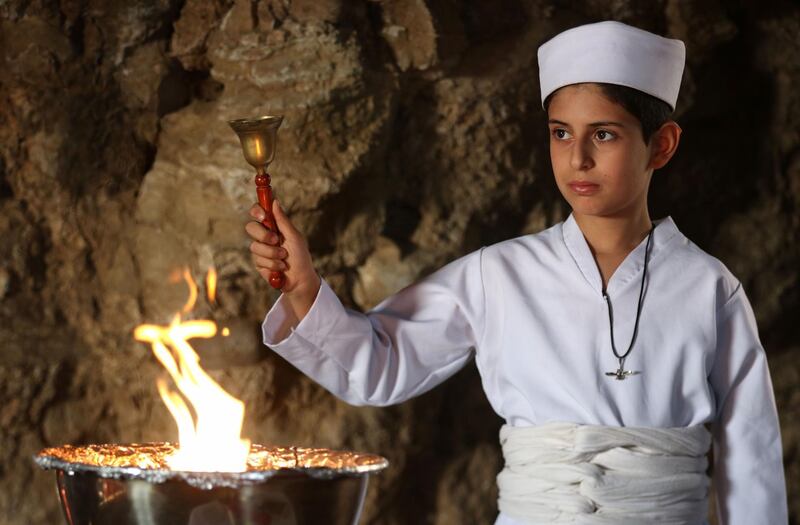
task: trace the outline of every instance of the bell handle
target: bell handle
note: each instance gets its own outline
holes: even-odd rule
[[[269,175],[264,171],[257,174],[255,178],[256,188],[259,203],[265,212],[265,217],[260,223],[278,236],[278,244],[281,245],[284,239],[278,228],[272,211],[273,199],[272,189],[270,185],[271,180]],[[280,271],[271,271],[269,278],[269,283],[275,289],[281,290],[285,284],[285,274]]]

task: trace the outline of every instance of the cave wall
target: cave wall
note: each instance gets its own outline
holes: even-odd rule
[[[551,180],[544,112],[540,109],[536,47],[566,27],[612,18],[685,40],[688,57],[676,118],[684,130],[680,150],[668,166],[655,174],[651,195],[651,216],[671,215],[693,242],[721,259],[742,281],[754,307],[770,363],[781,418],[793,524],[800,520],[800,391],[800,281],[800,8],[790,2],[580,0],[576,2],[416,0],[377,1],[295,0],[5,1],[0,6],[0,523],[57,523],[61,519],[52,474],[36,470],[29,457],[46,444],[176,439],[176,430],[154,387],[161,370],[147,347],[133,341],[131,330],[141,322],[165,322],[185,301],[186,287],[169,277],[184,266],[199,280],[211,264],[219,270],[219,300],[215,307],[201,300],[195,313],[232,327],[232,338],[202,350],[204,363],[227,389],[247,402],[245,434],[257,442],[360,449],[385,454],[393,466],[372,483],[363,523],[491,523],[496,513],[494,477],[502,466],[496,435],[501,423],[486,403],[473,365],[432,392],[393,408],[355,408],[338,401],[259,343],[258,323],[276,296],[251,268],[243,226],[253,199],[252,172],[225,120],[268,113],[285,115],[272,172],[275,191],[296,224],[307,234],[317,267],[347,305],[363,309],[452,259],[498,240],[538,231],[564,219],[569,211]]]

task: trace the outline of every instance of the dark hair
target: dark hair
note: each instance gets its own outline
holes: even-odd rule
[[[669,118],[672,113],[671,107],[664,101],[636,89],[620,85],[604,83],[595,83],[609,100],[620,105],[637,119],[641,126],[644,143],[648,144],[652,136]],[[544,106],[545,110],[549,110],[549,106],[553,96],[558,90],[556,90],[545,99]]]

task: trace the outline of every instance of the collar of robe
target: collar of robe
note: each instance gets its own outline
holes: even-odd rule
[[[602,299],[603,289],[602,277],[587,242],[574,217],[572,212],[562,226],[562,233],[564,242],[571,256],[589,285],[597,292],[598,297]],[[647,237],[645,237],[626,257],[611,277],[606,288],[606,293],[610,296],[614,296],[616,291],[641,275],[644,267],[644,259]],[[679,231],[672,218],[669,216],[652,222],[657,226],[653,232],[653,238],[649,258],[649,272],[653,270],[653,266],[670,242],[679,237]]]

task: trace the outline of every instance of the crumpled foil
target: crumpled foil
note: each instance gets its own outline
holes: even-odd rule
[[[171,470],[167,465],[166,459],[177,451],[177,445],[169,443],[146,443],[142,444],[97,444],[81,446],[67,445],[43,449],[33,458],[37,465],[44,469],[59,469],[70,475],[77,473],[93,473],[102,478],[143,480],[152,483],[162,483],[169,480],[181,480],[194,487],[208,490],[218,487],[228,487],[233,488],[265,482],[274,476],[300,475],[318,479],[330,479],[342,476],[362,476],[382,470],[388,466],[388,461],[383,457],[372,454],[316,448],[286,447],[271,447],[252,444],[245,472],[196,472]]]

